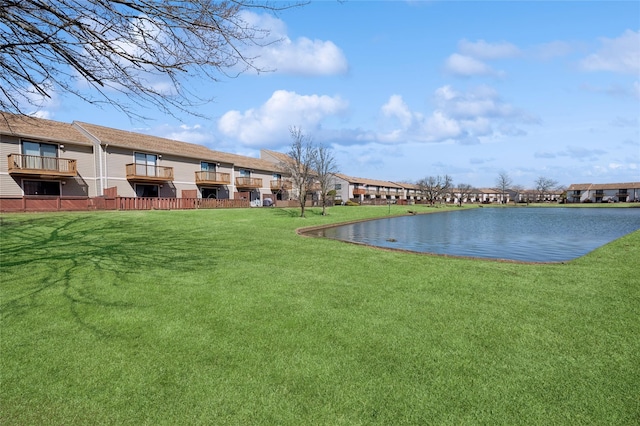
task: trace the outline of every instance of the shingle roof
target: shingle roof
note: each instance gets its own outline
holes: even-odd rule
[[[194,144],[148,135],[127,131],[115,129],[83,122],[75,122],[75,124],[96,138],[100,144],[106,144],[138,150],[148,151],[163,154],[168,154],[230,164],[241,167],[269,171],[275,171],[274,164],[265,160],[212,150],[202,145]]]
[[[398,182],[393,182],[396,184],[405,189],[420,189],[420,187],[419,185],[414,183]]]
[[[596,184],[592,184],[591,189],[615,190],[624,189],[640,189],[640,182],[628,182],[626,183],[618,183]]]
[[[77,129],[70,123],[59,122],[40,118],[15,115],[0,112],[0,134],[8,135],[42,141],[48,141],[62,143],[68,143],[82,145],[92,145],[92,141]]]
[[[597,184],[589,183],[575,184],[571,184],[567,189],[568,191],[581,190],[607,190],[630,189],[640,189],[640,182],[626,182],[624,183],[615,183]]]
[[[589,190],[592,184],[588,183],[582,183],[580,184],[571,184],[567,189],[568,191],[581,190]]]
[[[292,159],[289,155],[275,151],[265,149],[261,149],[261,158],[274,163],[288,162]]]
[[[360,184],[372,186],[376,186],[392,188],[402,188],[403,186],[389,181],[385,181],[372,179],[352,177],[337,172],[336,176],[353,184]]]

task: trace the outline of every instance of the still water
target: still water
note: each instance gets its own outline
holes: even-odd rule
[[[640,228],[640,209],[636,208],[480,208],[382,219],[334,227],[314,232],[318,236],[381,247],[439,254],[531,262],[561,262],[577,258],[605,244]]]

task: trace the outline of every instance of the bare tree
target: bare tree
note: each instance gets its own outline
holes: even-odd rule
[[[511,188],[509,188],[513,191],[514,197],[514,203],[516,203],[517,204],[520,200],[520,196],[524,191],[525,193],[524,187],[521,185],[511,185]],[[527,204],[528,202],[528,198],[527,200]]]
[[[501,198],[501,203],[505,203],[505,199],[506,199],[505,195],[507,191],[512,186],[513,182],[510,176],[504,171],[500,171],[497,178],[495,182],[496,186],[496,190],[501,193],[502,197]]]
[[[254,66],[254,57],[246,57],[247,47],[270,44],[269,32],[245,20],[242,13],[253,8],[275,12],[298,5],[279,3],[275,6],[260,0],[215,1],[211,0],[171,1],[139,0],[108,1],[96,0],[30,0],[26,1],[0,0],[0,110],[25,115],[28,108],[41,106],[39,100],[53,97],[57,93],[69,93],[93,104],[109,104],[131,116],[142,117],[137,106],[151,106],[170,114],[178,110],[198,115],[193,108],[204,101],[198,91],[199,87],[188,88],[194,77],[204,77],[214,83],[222,77],[234,77],[249,69],[264,72]],[[124,103],[119,94],[133,103]]]
[[[539,201],[545,201],[545,196],[554,190],[558,187],[558,182],[550,178],[540,177],[535,180],[535,185],[538,196]]]
[[[338,172],[338,168],[334,157],[330,149],[324,145],[320,145],[315,150],[314,162],[313,167],[320,190],[320,196],[322,204],[322,216],[326,215],[326,205],[328,201],[328,193],[333,189],[332,185],[334,182],[334,174]]]
[[[460,207],[462,206],[463,200],[470,198],[473,193],[475,192],[475,188],[471,185],[462,183],[462,184],[457,185],[457,189],[458,193],[459,196],[458,201]]]
[[[294,197],[298,200],[301,208],[301,212],[300,217],[305,217],[305,208],[307,196],[310,192],[316,177],[313,167],[316,162],[317,153],[310,138],[304,134],[300,128],[293,126],[289,128],[292,141],[287,160],[280,162],[279,167],[285,173],[291,176]]]
[[[421,193],[429,202],[433,206],[435,202],[446,194],[452,185],[452,178],[448,175],[441,176],[432,176],[419,180],[417,184]]]

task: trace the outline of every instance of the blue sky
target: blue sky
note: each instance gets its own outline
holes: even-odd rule
[[[273,38],[282,42],[247,53],[259,56],[257,64],[273,72],[244,74],[236,78],[222,78],[220,82],[197,81],[198,91],[216,100],[198,109],[207,119],[176,113],[176,118],[148,110],[142,112],[153,119],[138,122],[109,107],[98,108],[60,94],[39,111],[41,116],[60,121],[83,121],[205,145],[213,149],[258,157],[260,147],[285,152],[291,142],[289,127],[298,126],[316,142],[331,146],[341,172],[349,175],[383,180],[415,182],[423,177],[450,174],[456,184],[466,183],[479,187],[493,187],[499,172],[507,172],[516,184],[531,188],[538,177],[556,179],[560,184],[640,181],[640,1],[569,1],[367,2],[318,1],[273,16],[250,13],[245,18],[270,29]]]

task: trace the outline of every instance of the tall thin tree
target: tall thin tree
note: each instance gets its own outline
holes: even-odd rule
[[[506,199],[505,195],[510,188],[512,186],[513,182],[511,178],[506,171],[500,171],[497,178],[495,182],[496,186],[496,190],[501,193],[501,203],[505,203],[505,199]]]
[[[300,217],[305,217],[305,208],[307,199],[307,195],[311,192],[315,175],[313,168],[316,161],[317,152],[312,143],[312,139],[303,133],[302,129],[293,125],[289,130],[292,141],[288,154],[288,158],[280,163],[279,166],[282,171],[290,176],[295,197],[298,201],[301,209]]]
[[[333,189],[334,183],[334,176],[338,171],[337,164],[332,152],[326,145],[320,145],[316,147],[316,154],[314,158],[314,167],[315,177],[320,190],[320,197],[322,205],[322,216],[326,215],[326,206],[329,200],[329,192]]]

